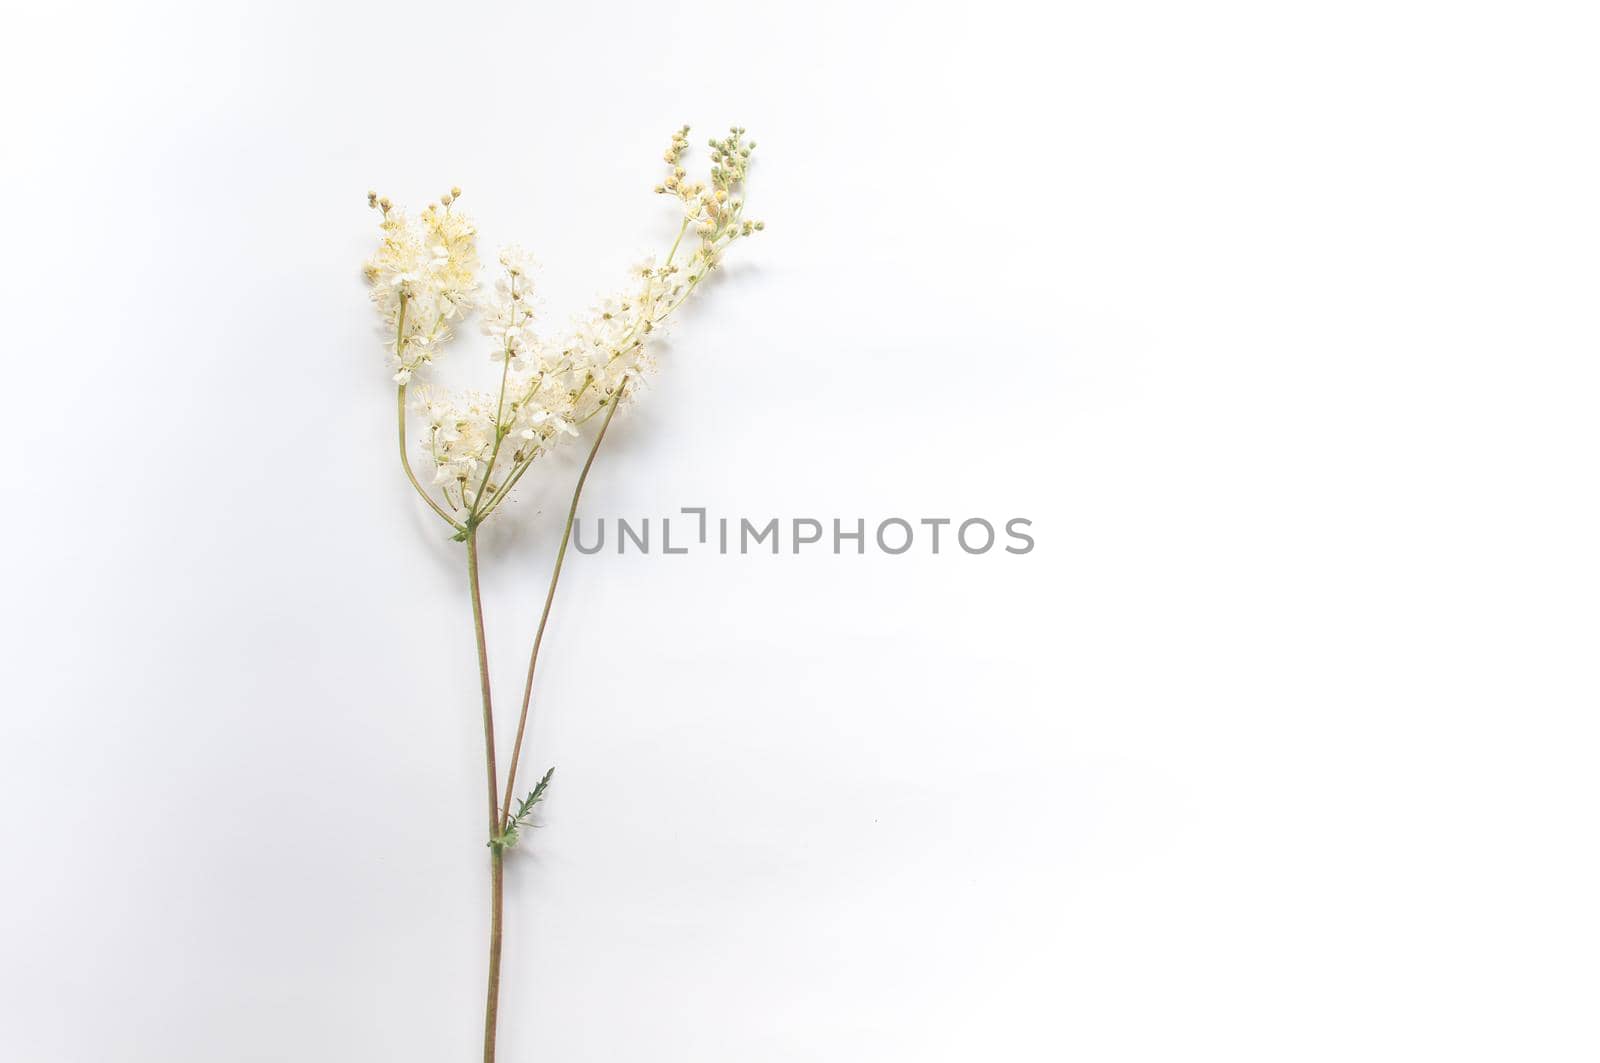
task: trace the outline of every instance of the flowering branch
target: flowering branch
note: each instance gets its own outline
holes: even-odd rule
[[[541,337],[534,328],[531,258],[513,246],[499,253],[500,276],[487,295],[479,296],[476,226],[454,206],[463,194],[455,187],[412,219],[385,197],[369,192],[368,205],[381,212],[379,247],[364,269],[385,333],[394,382],[401,462],[406,478],[429,507],[454,530],[453,540],[464,543],[481,696],[491,873],[491,924],[484,1038],[484,1063],[495,1061],[504,913],[504,859],[548,789],[553,769],[512,809],[538,657],[573,529],[579,500],[601,443],[616,412],[654,365],[650,338],[716,268],[730,244],[765,227],[744,217],[743,187],[753,148],[739,127],[712,141],[708,179],[690,182],[682,163],[688,144],[688,126],[674,133],[664,157],[669,172],[655,191],[676,198],[682,211],[677,233],[664,259],[637,263],[626,291],[595,306],[556,341]],[[540,456],[572,436],[604,410],[604,417],[578,478],[533,643],[502,801],[497,770],[495,729],[480,578],[478,532]],[[414,378],[426,374],[448,343],[454,326],[476,307],[500,377],[494,394],[470,391],[458,397],[422,383],[412,397],[426,429],[414,443],[432,477],[427,485],[417,475],[407,448],[407,395]],[[677,258],[691,232],[698,241],[684,263]]]

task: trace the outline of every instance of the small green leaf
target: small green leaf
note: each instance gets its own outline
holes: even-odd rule
[[[530,807],[541,800],[553,776],[554,769],[552,765],[547,771],[528,796],[526,804]]]
[[[535,807],[543,798],[553,775],[553,766],[544,775],[535,787],[521,801],[513,814],[507,830],[495,840],[502,842],[501,848],[509,848],[515,844],[520,829],[526,825]]]

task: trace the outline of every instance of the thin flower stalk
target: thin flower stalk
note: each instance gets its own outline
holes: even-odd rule
[[[608,406],[608,411],[592,445],[575,487],[528,662],[521,705],[507,774],[503,804],[505,811],[501,828],[502,834],[509,830],[513,816],[512,803],[520,757],[531,700],[536,666],[571,536],[581,495],[597,453],[628,384],[628,377],[620,382],[618,395]],[[548,782],[548,776],[541,786]]]

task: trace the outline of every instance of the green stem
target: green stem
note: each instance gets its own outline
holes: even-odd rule
[[[596,455],[627,386],[629,377],[624,377],[609,403],[610,407],[588,455],[575,488],[528,664],[525,685],[509,768],[503,804],[504,809],[501,832],[509,828],[516,777],[529,710],[536,665],[573,528],[580,497]]]
[[[412,468],[406,448],[405,384],[399,384],[397,394],[397,412],[399,452],[403,467],[408,479],[420,497],[443,519],[458,531],[464,530],[426,491],[417,479]],[[403,369],[406,342],[404,330],[408,307],[408,298],[403,291],[399,297],[395,342],[396,356]]]
[[[453,519],[428,493],[422,486],[414,474],[406,448],[406,424],[405,403],[406,385],[400,385],[397,394],[397,411],[399,450],[403,467],[408,479],[420,497],[444,520],[458,531],[464,530],[464,526]]]
[[[489,484],[493,469],[506,432],[502,421],[506,388],[512,355],[511,347],[508,340],[503,349],[503,363],[495,423],[495,439],[483,478],[475,494],[469,513],[469,520],[477,518],[484,499],[484,492]],[[511,281],[510,290],[515,307],[516,287],[516,280],[513,274]],[[514,316],[513,325],[518,321]]]
[[[467,527],[466,545],[468,574],[473,614],[482,703],[486,766],[489,837],[492,860],[491,897],[491,917],[488,979],[485,1018],[484,1062],[493,1063],[495,1054],[503,927],[503,859],[499,847],[492,844],[498,833],[497,776],[494,730],[484,622],[480,590],[476,524]]]
[[[670,267],[683,237],[687,230],[690,221],[686,215],[680,224],[680,228],[663,265],[663,269]]]
[[[467,528],[466,544],[467,562],[479,671],[485,745],[490,838],[494,837],[498,820],[496,752],[484,621],[481,600],[477,543],[477,527]]]
[[[484,1063],[494,1063],[496,1050],[499,987],[503,932],[504,871],[503,852],[497,847],[492,850],[491,920],[489,969],[485,1019],[484,1050]]]

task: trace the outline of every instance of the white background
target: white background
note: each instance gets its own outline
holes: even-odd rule
[[[408,493],[393,456],[391,388],[358,267],[374,241],[369,186],[416,206],[460,183],[489,249],[518,240],[544,260],[548,315],[557,326],[675,228],[670,204],[650,193],[669,131],[746,125],[760,144],[749,209],[770,224],[681,315],[654,389],[612,430],[584,500],[590,515],[641,517],[704,504],[714,515],[1032,518],[1032,555],[572,557],[544,652],[527,768],[560,765],[541,826],[511,863],[502,1059],[560,1061],[1591,1060],[1600,1055],[1596,835],[1597,252],[1596,31],[1585,3],[519,4],[14,5],[4,39],[6,586],[0,785],[0,1056],[23,1063],[474,1060],[478,1052],[487,898],[479,724],[462,552]],[[580,447],[531,475],[484,542],[490,648],[505,731]],[[481,338],[464,336],[452,371],[488,378]]]

